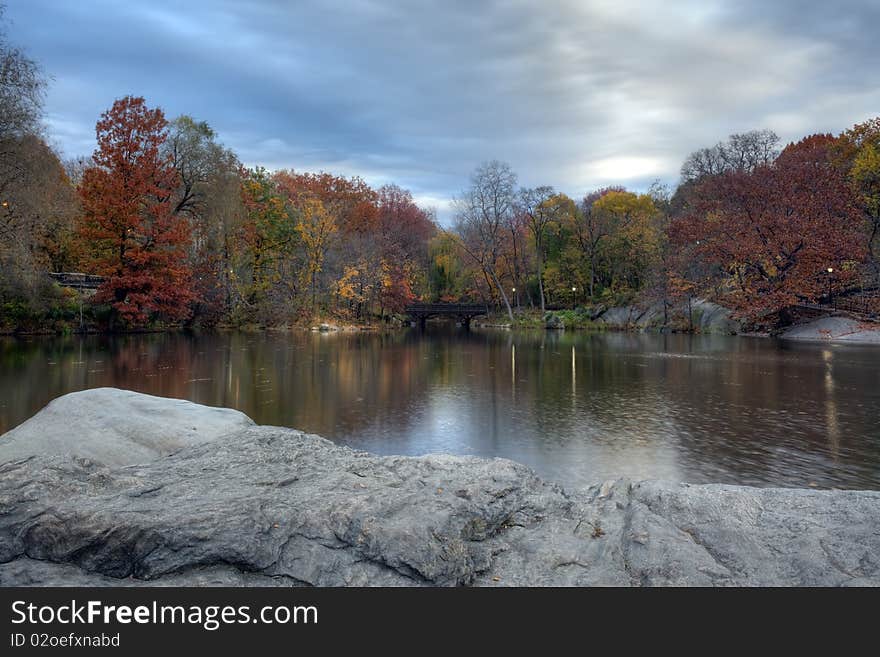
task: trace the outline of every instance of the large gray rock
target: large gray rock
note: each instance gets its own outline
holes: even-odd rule
[[[827,317],[794,326],[782,333],[780,337],[784,339],[829,342],[880,343],[880,324],[862,322],[846,317]]]
[[[693,320],[696,327],[703,333],[712,333],[732,335],[740,332],[742,328],[740,322],[733,319],[731,310],[712,302],[701,299],[693,300],[690,308],[693,315]],[[686,311],[686,303],[681,306],[682,311]]]
[[[54,455],[75,455],[95,460],[110,466],[117,466],[144,463],[172,453],[184,447],[212,441],[221,435],[253,425],[253,421],[241,412],[230,409],[209,407],[182,400],[169,399],[111,388],[99,388],[67,394],[54,400],[33,417],[0,437],[0,463],[39,454]]]
[[[688,327],[693,323],[693,327],[701,333],[730,334],[740,333],[741,324],[733,318],[730,310],[712,302],[701,299],[693,299],[689,305],[685,301],[664,309],[663,303],[659,302],[645,306],[622,306],[609,308],[599,316],[597,320],[615,328],[631,328],[642,329],[661,328],[667,324],[681,324]]]
[[[634,323],[636,327],[644,329],[653,328],[659,328],[664,326],[664,306],[662,302],[658,302],[645,307]]]
[[[91,458],[39,454],[0,465],[0,585],[614,585],[880,585],[880,492],[816,491],[618,481],[571,493],[545,482],[527,468],[507,460],[444,456],[378,457],[337,446],[323,439],[289,429],[249,426],[139,466],[109,467]]]
[[[618,306],[609,308],[597,318],[597,321],[607,324],[614,327],[625,328],[629,327],[635,324],[645,311],[635,306]]]

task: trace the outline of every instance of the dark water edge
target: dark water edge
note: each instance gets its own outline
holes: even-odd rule
[[[112,386],[242,410],[259,423],[289,426],[316,433],[342,444],[380,454],[448,453],[509,458],[529,465],[546,478],[574,487],[621,476],[707,483],[714,482],[767,486],[880,489],[880,349],[871,346],[786,343],[770,339],[676,334],[478,331],[465,332],[437,327],[427,331],[313,333],[300,331],[193,335],[177,333],[0,338],[0,433],[19,424],[60,394],[93,387]]]

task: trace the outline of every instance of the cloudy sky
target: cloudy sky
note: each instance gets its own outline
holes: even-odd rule
[[[449,199],[467,185],[469,172],[483,160],[507,160],[526,185],[550,184],[574,196],[612,182],[643,190],[656,178],[674,184],[686,154],[741,130],[770,127],[786,140],[817,131],[837,132],[880,112],[880,51],[877,47],[880,1],[744,0],[582,0],[578,1],[380,0],[171,0],[6,0],[9,40],[25,47],[53,78],[47,104],[49,135],[67,157],[92,153],[96,117],[121,95],[141,95],[173,117],[183,112],[210,123],[247,164],[362,175],[370,183],[398,182],[447,219]]]

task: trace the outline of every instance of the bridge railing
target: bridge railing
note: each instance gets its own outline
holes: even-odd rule
[[[87,289],[97,289],[104,281],[104,277],[75,272],[52,272],[48,275],[59,284],[64,287]]]
[[[410,314],[446,314],[450,315],[465,314],[488,314],[488,307],[484,304],[459,304],[437,303],[419,303],[406,306],[405,311]]]

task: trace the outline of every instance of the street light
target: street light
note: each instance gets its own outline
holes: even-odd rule
[[[834,271],[833,267],[827,267],[828,279],[828,304],[831,305],[832,303],[832,275]]]

